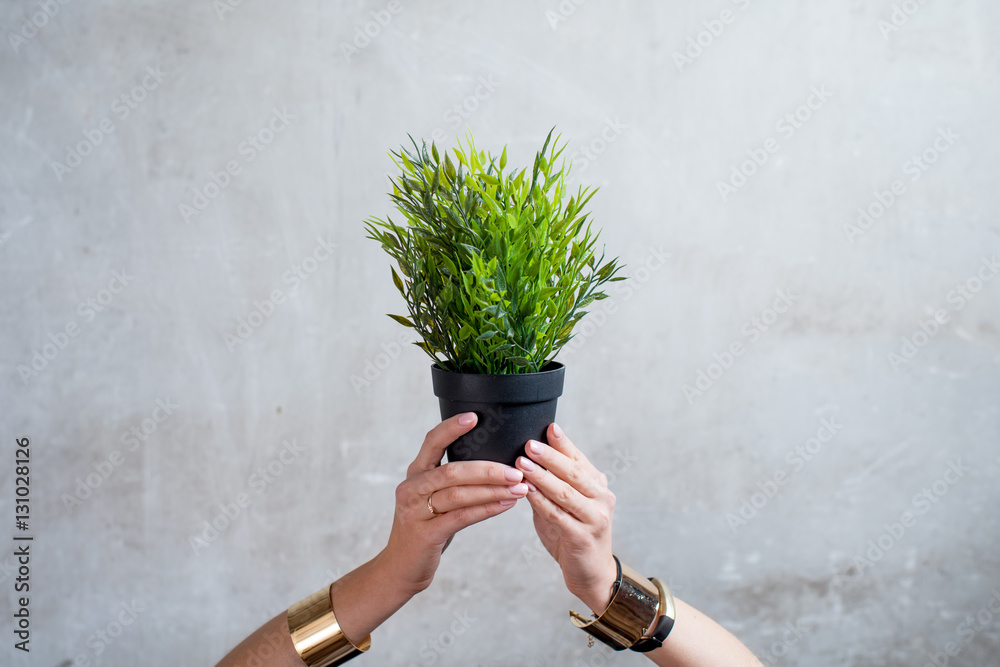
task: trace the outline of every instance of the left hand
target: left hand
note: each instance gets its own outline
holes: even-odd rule
[[[445,420],[428,432],[418,455],[408,468],[406,479],[396,488],[396,508],[389,540],[379,559],[405,593],[411,596],[427,588],[435,575],[442,553],[457,532],[471,525],[509,510],[528,490],[521,472],[510,466],[490,461],[463,461],[441,464],[446,448],[459,437],[472,429],[477,421],[476,413],[465,413]],[[438,515],[430,513],[431,502]]]
[[[597,613],[602,613],[609,603],[611,590],[618,574],[612,553],[612,520],[616,496],[608,489],[608,479],[575,446],[556,424],[551,424],[548,430],[549,445],[530,440],[525,448],[529,458],[519,457],[517,464],[529,486],[528,500],[532,508],[535,529],[544,546],[561,567],[567,589]]]

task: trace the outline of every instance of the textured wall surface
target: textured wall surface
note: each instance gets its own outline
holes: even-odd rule
[[[0,406],[0,538],[31,534],[31,654],[15,651],[11,612],[0,619],[0,664],[63,665],[212,664],[259,623],[378,552],[388,533],[395,487],[436,415],[427,359],[384,313],[401,311],[384,254],[361,231],[364,217],[388,213],[386,153],[412,134],[450,143],[470,127],[483,148],[510,146],[512,163],[528,161],[554,124],[569,142],[578,182],[601,186],[592,206],[609,252],[621,256],[633,280],[619,284],[561,359],[569,366],[559,423],[611,478],[617,496],[616,551],[730,628],[770,665],[996,665],[1000,646],[1000,248],[1000,46],[1000,6],[988,0],[806,3],[741,1],[331,2],[52,0],[3,3],[0,54]],[[376,632],[367,665],[639,665],[642,657],[590,650],[565,615],[573,600],[534,537],[525,505],[457,537],[432,587]],[[31,439],[31,518],[28,532],[14,526],[14,442]],[[3,609],[15,609],[13,545],[0,554]]]

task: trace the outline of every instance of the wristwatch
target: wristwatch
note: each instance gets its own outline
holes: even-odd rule
[[[617,651],[628,648],[638,652],[648,652],[660,647],[672,629],[675,617],[675,604],[669,589],[656,578],[649,579],[640,575],[614,557],[618,570],[618,576],[612,591],[612,596],[607,608],[596,618],[588,619],[576,612],[570,611],[571,621],[590,635]]]
[[[658,605],[657,616],[651,630],[653,630],[629,648],[633,651],[645,653],[660,648],[672,629],[676,615],[673,596],[658,578],[651,578],[651,582],[655,584],[660,594],[660,604]]]

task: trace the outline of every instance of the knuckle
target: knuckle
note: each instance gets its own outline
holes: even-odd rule
[[[459,476],[459,468],[453,463],[448,463],[440,467],[445,481],[449,483],[453,483],[457,481]]]
[[[614,493],[609,490],[606,493],[606,498],[608,507],[612,510],[615,508],[617,499]]]
[[[464,504],[464,493],[461,487],[451,487],[436,493],[445,501],[450,504],[456,505],[460,507]]]
[[[599,481],[602,488],[607,488],[609,483],[609,478],[605,473],[601,472],[599,475]]]
[[[395,490],[395,498],[398,504],[402,504],[409,498],[410,492],[408,483],[404,481],[398,485]]]

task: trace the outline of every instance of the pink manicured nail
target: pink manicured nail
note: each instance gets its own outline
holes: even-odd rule
[[[509,490],[512,495],[519,496],[526,495],[529,489],[527,484],[523,483],[520,483],[510,487],[509,486]]]
[[[563,431],[557,423],[553,423],[552,428],[552,432],[555,437],[559,438],[563,437]]]
[[[542,444],[534,440],[530,440],[527,445],[530,452],[536,455],[539,455],[543,453],[543,448]]]
[[[530,472],[535,470],[537,466],[529,459],[525,457],[519,457],[518,462],[519,467],[526,471]]]
[[[531,483],[529,482],[525,484],[527,484],[528,490],[531,494],[537,492],[537,487],[536,487]]]
[[[458,420],[458,423],[463,426],[468,426],[474,423],[476,419],[475,413],[465,413],[460,416]]]
[[[507,499],[499,501],[500,505],[505,507],[509,507],[515,504],[516,503],[516,499]]]
[[[508,467],[504,472],[505,479],[510,482],[520,482],[523,478],[523,473],[517,469]]]

